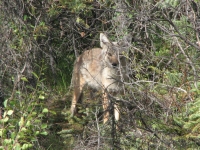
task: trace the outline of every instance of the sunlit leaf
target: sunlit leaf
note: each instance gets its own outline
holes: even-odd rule
[[[42,112],[43,113],[47,113],[48,111],[47,107],[46,109],[45,107]]]
[[[0,122],[4,122],[4,123],[8,121],[9,119],[10,118],[6,117],[2,119],[1,118]]]
[[[24,117],[21,117],[19,122],[19,126],[22,127],[24,124]]]
[[[32,147],[33,145],[29,143],[27,144],[23,144],[22,148],[20,149],[24,150]]]
[[[5,144],[9,144],[13,141],[10,139],[5,139],[3,140]]]
[[[21,77],[21,81],[22,80],[26,82],[28,82],[27,78],[25,77]]]
[[[30,120],[28,120],[26,124],[26,127],[29,127],[31,124]]]
[[[3,102],[5,109],[7,107],[8,99],[7,99]]]
[[[14,111],[12,110],[8,110],[7,115],[12,115]]]
[[[39,95],[39,99],[44,100],[46,98],[42,95]]]
[[[37,135],[41,132],[38,131],[36,131],[35,134]]]
[[[3,129],[0,129],[0,137],[2,137],[3,133]]]
[[[16,143],[14,147],[14,150],[21,150],[21,147],[19,143]]]
[[[49,134],[45,131],[40,133],[42,135],[47,135]]]

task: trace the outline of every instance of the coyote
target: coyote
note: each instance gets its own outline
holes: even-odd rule
[[[101,48],[95,48],[86,51],[77,58],[74,64],[73,76],[72,77],[73,97],[71,107],[71,116],[75,115],[77,102],[82,99],[82,93],[84,86],[88,85],[87,86],[93,89],[100,90],[103,92],[103,107],[104,111],[103,122],[107,122],[109,115],[108,107],[110,103],[109,98],[109,94],[112,94],[114,97],[118,92],[122,91],[122,83],[125,77],[126,73],[126,62],[125,58],[122,53],[127,47],[128,41],[116,42],[110,42],[108,38],[102,33],[100,33],[100,44]],[[119,120],[119,110],[116,104],[114,104],[114,115],[116,120]]]

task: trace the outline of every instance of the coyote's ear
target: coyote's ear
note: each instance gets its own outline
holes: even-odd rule
[[[118,42],[118,46],[119,45],[123,47],[125,47],[129,46],[129,43],[130,45],[132,40],[132,36],[133,35],[129,34],[125,36],[124,36],[122,40]]]
[[[107,47],[111,44],[109,40],[105,34],[101,33],[100,34],[100,46],[103,48]]]

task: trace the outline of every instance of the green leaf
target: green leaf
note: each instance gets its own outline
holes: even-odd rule
[[[0,122],[4,122],[4,123],[8,121],[9,119],[10,118],[6,117],[2,119],[1,118]]]
[[[192,120],[196,120],[196,119],[200,118],[200,113],[197,112],[189,116],[189,119]]]
[[[56,115],[56,112],[54,111],[50,111],[50,113]]]
[[[4,142],[7,146],[7,144],[11,144],[12,140],[10,139],[4,139]]]
[[[34,111],[34,112],[31,113],[32,116],[34,116],[38,113]]]
[[[75,132],[74,131],[74,129],[64,129],[59,132],[57,133],[60,134],[67,134]]]
[[[8,110],[7,115],[9,115],[9,116],[13,114],[14,111],[12,110]]]
[[[41,132],[38,131],[36,131],[35,134],[37,135]]]
[[[42,112],[43,113],[48,113],[48,109],[46,108],[44,108]]]
[[[10,124],[7,129],[11,130],[17,128],[15,127],[17,126],[13,125]]]
[[[17,133],[13,132],[11,134],[11,139],[13,139],[14,140],[16,136],[16,134]]]
[[[38,117],[44,117],[44,114],[39,114]]]
[[[47,128],[47,124],[45,123],[41,125],[42,130],[43,129]]]
[[[35,121],[33,122],[37,123],[41,123],[43,121],[40,119],[35,119]]]
[[[188,129],[193,128],[195,125],[196,124],[192,121],[185,123],[183,127],[183,128]]]
[[[3,102],[5,109],[7,107],[8,99],[7,99]]]
[[[14,147],[14,150],[21,150],[21,147],[19,143],[16,143]]]
[[[27,78],[25,77],[21,77],[21,81],[22,80],[26,82],[28,82]]]
[[[26,124],[26,127],[29,127],[31,124],[30,120],[28,120]]]
[[[32,147],[33,145],[29,143],[27,144],[23,144],[22,148],[20,149],[24,150]]]
[[[34,76],[34,78],[35,76],[38,80],[39,78],[36,73],[32,72],[32,73]]]
[[[28,130],[24,127],[23,128],[22,126],[21,131],[25,131],[24,132]]]
[[[3,129],[0,129],[0,137],[4,136],[3,135]]]
[[[49,134],[45,131],[40,133],[42,135],[47,135]]]
[[[39,99],[44,100],[46,98],[42,95],[39,95]]]
[[[24,15],[24,21],[28,20],[27,19],[27,15]]]
[[[21,117],[19,122],[19,126],[22,127],[24,124],[24,117]]]
[[[192,132],[199,132],[200,130],[200,126],[199,121],[192,130]],[[200,135],[199,134],[199,136],[200,136]]]

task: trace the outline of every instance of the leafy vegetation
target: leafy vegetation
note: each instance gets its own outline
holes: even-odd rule
[[[200,145],[200,84],[199,77],[200,71],[199,60],[200,42],[199,38],[200,30],[200,4],[198,0],[174,0],[144,1],[138,0],[132,1],[128,0],[124,1],[99,0],[95,1],[89,0],[15,0],[1,0],[0,5],[0,47],[0,101],[2,117],[0,121],[0,149],[16,150],[25,149],[123,149],[197,149]],[[83,103],[78,106],[78,115],[71,118],[69,110],[71,103],[71,91],[70,86],[74,59],[85,50],[94,47],[99,47],[99,32],[107,33],[112,40],[119,41],[124,35],[131,33],[133,39],[128,52],[123,54],[129,61],[129,78],[125,83],[124,95],[119,95],[118,105],[120,106],[120,119],[117,123],[112,115],[108,123],[104,124],[102,120],[103,112],[101,105],[101,97],[102,93],[85,90]],[[112,104],[116,101],[111,99]]]

